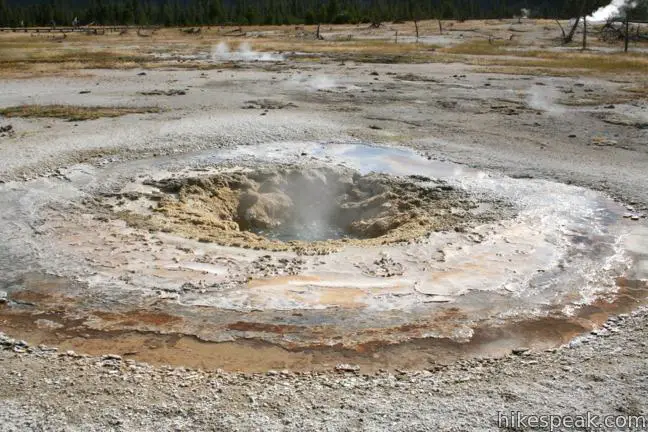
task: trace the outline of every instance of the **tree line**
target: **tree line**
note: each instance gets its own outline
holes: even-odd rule
[[[18,27],[22,26],[121,25],[138,25],[185,26],[234,24],[241,25],[313,24],[318,23],[377,23],[385,21],[398,21],[432,19],[475,19],[506,18],[520,15],[523,9],[534,16],[549,18],[565,18],[579,16],[606,3],[600,0],[546,0],[542,1],[522,0],[46,0],[42,1],[0,0],[0,26]]]

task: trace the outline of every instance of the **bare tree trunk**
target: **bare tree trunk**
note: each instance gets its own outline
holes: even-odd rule
[[[438,19],[439,34],[443,34],[442,23],[441,19]]]
[[[580,16],[578,16],[566,38],[563,40],[563,44],[566,44],[572,42],[573,40],[574,35],[580,22]]]
[[[583,16],[583,26],[584,24],[583,32],[583,36],[582,49],[585,50],[587,49],[587,17],[585,16]]]
[[[566,35],[565,31],[563,27],[558,19],[555,20],[560,28],[562,35],[562,40],[564,41],[566,39]]]
[[[322,38],[320,34],[320,28],[321,24],[319,23],[318,22],[316,34],[316,38],[317,40],[321,40]]]
[[[625,23],[625,27],[624,46],[624,52],[628,53],[629,41],[629,18],[627,10],[626,12]]]
[[[395,42],[397,45],[398,41],[398,30],[396,30],[395,33]]]
[[[418,44],[419,38],[419,29],[418,22],[419,21],[415,20],[414,21],[416,36],[416,41]]]

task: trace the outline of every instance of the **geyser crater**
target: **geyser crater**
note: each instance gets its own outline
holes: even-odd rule
[[[442,181],[417,176],[399,177],[376,173],[362,174],[350,169],[335,167],[288,167],[261,167],[257,169],[241,169],[198,176],[174,177],[145,183],[160,191],[152,196],[144,194],[133,197],[129,192],[131,200],[143,198],[151,200],[148,215],[117,205],[113,207],[123,219],[132,224],[229,246],[275,250],[295,250],[321,252],[342,244],[354,243],[385,244],[415,239],[430,231],[459,229],[478,218],[485,222],[488,214],[473,212],[479,204],[464,191],[453,187]]]

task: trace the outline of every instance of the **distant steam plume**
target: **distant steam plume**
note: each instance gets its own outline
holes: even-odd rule
[[[630,2],[626,0],[612,0],[612,2],[606,6],[600,8],[591,15],[588,19],[595,21],[604,21],[612,17],[619,15],[619,13],[624,6],[629,5],[632,7],[637,3],[634,2]]]
[[[284,56],[280,54],[276,53],[258,52],[253,50],[250,44],[246,42],[242,42],[239,46],[237,51],[232,51],[227,43],[228,42],[220,41],[212,50],[212,59],[216,61],[240,61],[244,62],[263,61],[271,62],[274,61],[280,61],[284,60]]]

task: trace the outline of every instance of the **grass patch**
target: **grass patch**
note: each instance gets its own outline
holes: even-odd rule
[[[475,65],[500,67],[485,71],[490,72],[532,75],[558,75],[566,76],[600,74],[606,75],[622,73],[627,74],[648,74],[648,56],[640,53],[610,53],[586,51],[560,51],[530,50],[511,41],[495,41],[475,40],[439,50],[445,53],[464,56],[463,62]]]
[[[487,73],[509,75],[540,76],[569,77],[578,77],[584,75],[582,70],[560,70],[548,68],[529,67],[511,66],[487,66],[475,69],[475,72],[480,73]]]
[[[71,33],[64,44],[41,38],[22,35],[0,35],[0,77],[13,78],[61,74],[88,69],[127,69],[140,68],[153,69],[168,68],[205,70],[227,68],[223,63],[212,64],[202,61],[194,61],[181,57],[209,53],[216,44],[226,41],[235,51],[241,43],[251,43],[254,50],[282,52],[290,56],[295,51],[310,54],[318,60],[323,56],[335,59],[356,59],[369,63],[393,63],[422,62],[430,57],[433,46],[410,43],[394,43],[392,39],[372,40],[350,39],[320,41],[312,40],[296,40],[292,37],[281,36],[256,38],[252,40],[248,37],[224,37],[214,29],[204,31],[203,35],[189,39],[175,29],[162,29],[151,38],[138,38],[135,33],[122,36],[113,34],[99,37],[89,37]]]
[[[131,64],[136,65],[151,60],[150,56],[120,53],[109,51],[90,51],[81,48],[77,50],[67,50],[63,51],[39,49],[24,50],[4,49],[0,49],[0,55],[3,56],[2,69],[11,69],[32,64],[46,65],[51,64],[66,64],[73,63],[81,65],[84,68],[116,68],[121,65],[126,64]]]
[[[560,69],[580,69],[604,73],[634,73],[643,74],[648,73],[648,56],[639,54],[611,53],[567,52],[548,52],[528,51],[519,53],[521,57],[531,58],[540,60],[540,62],[532,60],[529,62],[531,66],[540,66],[542,65]]]
[[[71,47],[63,49],[59,46],[53,46],[48,49],[42,47],[38,44],[21,49],[0,44],[0,77],[13,78],[25,78],[48,75],[70,74],[86,69],[129,69],[141,67],[155,58],[137,53],[126,53],[107,50],[101,50],[89,49],[83,46]]]
[[[64,119],[70,121],[79,121],[92,120],[107,117],[117,117],[129,114],[158,113],[162,111],[159,107],[92,107],[65,105],[24,105],[0,109],[0,115],[7,117],[40,118],[55,118]]]
[[[390,26],[381,30],[373,30],[363,26],[331,26],[335,31],[349,38],[318,40],[299,37],[304,30],[314,34],[315,26],[300,26],[300,31],[294,26],[244,27],[242,32],[248,36],[230,36],[231,27],[203,28],[201,35],[188,35],[175,29],[160,29],[144,39],[133,29],[124,35],[109,33],[100,36],[69,34],[63,44],[47,35],[0,34],[0,78],[30,78],[35,76],[88,74],[90,69],[119,69],[126,70],[136,68],[178,70],[183,69],[206,70],[239,67],[225,62],[212,63],[185,57],[192,55],[210,53],[212,47],[225,40],[234,51],[243,42],[250,43],[255,51],[281,51],[293,62],[318,62],[323,58],[330,61],[353,61],[361,63],[459,63],[485,68],[480,71],[529,75],[576,76],[648,75],[648,56],[640,53],[607,53],[591,51],[553,51],[529,41],[499,39],[485,40],[484,35],[496,30],[501,34],[510,34],[508,20],[458,22],[444,21],[445,37],[452,37],[455,31],[467,32],[475,37],[452,46],[443,47],[420,43],[394,43],[393,32],[397,29],[410,39],[414,30],[412,22]],[[435,21],[420,22],[423,34],[429,36],[438,34]],[[538,21],[536,25],[554,26],[552,21]],[[252,38],[250,32],[263,32]],[[381,39],[365,38],[367,35]],[[330,26],[324,26],[325,33]]]
[[[485,40],[472,40],[463,43],[442,49],[442,51],[450,54],[473,55],[503,55],[507,54],[504,48],[514,46],[517,44],[508,41],[496,40],[489,41]]]
[[[370,40],[353,39],[349,40],[313,41],[308,40],[296,42],[292,40],[262,40],[254,41],[254,49],[288,52],[293,51],[298,51],[306,53],[321,53],[325,54],[334,53],[357,53],[381,55],[394,54],[401,55],[428,51],[439,48],[431,44],[419,45],[412,43],[394,43],[393,40]],[[235,46],[239,43],[246,40],[239,40],[230,43]]]
[[[621,90],[629,93],[639,98],[648,98],[648,82],[644,82],[636,85],[632,87],[625,87],[621,88]]]

